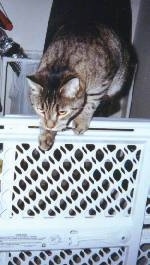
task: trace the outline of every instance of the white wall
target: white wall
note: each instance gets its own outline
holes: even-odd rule
[[[132,39],[134,39],[134,38],[136,27],[138,17],[140,5],[141,0],[131,0],[132,15]]]
[[[12,31],[6,31],[7,35],[12,38],[21,45],[24,49],[24,50],[35,51],[42,51],[43,49],[45,38],[47,27],[47,25],[50,13],[51,8],[52,0],[26,0],[20,1],[22,0],[1,0],[1,2],[5,10],[13,24],[13,28]]]

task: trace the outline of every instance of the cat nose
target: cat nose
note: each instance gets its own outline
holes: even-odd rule
[[[48,120],[46,123],[47,128],[51,129],[54,128],[55,124],[55,122],[51,120]]]

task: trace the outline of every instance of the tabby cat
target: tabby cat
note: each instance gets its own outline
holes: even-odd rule
[[[27,77],[31,90],[31,101],[35,110],[40,117],[43,130],[39,138],[40,148],[47,151],[53,145],[56,133],[67,128],[71,122],[74,133],[80,134],[83,133],[89,128],[90,122],[96,109],[104,97],[113,97],[121,88],[126,78],[129,61],[129,54],[127,50],[122,44],[118,36],[110,29],[102,25],[82,25],[62,26],[57,32],[47,50],[42,57],[40,64],[36,73]]]

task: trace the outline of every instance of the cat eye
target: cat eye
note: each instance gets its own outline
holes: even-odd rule
[[[59,110],[58,111],[58,115],[63,116],[63,117],[67,115],[69,113],[67,111]]]
[[[37,109],[42,113],[44,113],[44,110],[41,108]]]
[[[45,113],[44,109],[40,108],[38,108],[38,112],[41,114],[44,114]]]

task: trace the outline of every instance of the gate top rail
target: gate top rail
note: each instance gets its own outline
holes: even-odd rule
[[[127,118],[118,119],[98,118],[94,118],[91,122],[89,130],[84,133],[84,136],[87,137],[93,135],[100,137],[111,137],[115,135],[120,135],[128,137],[126,138],[134,137],[138,137],[142,138],[144,137],[149,138],[150,136],[150,120],[148,119],[125,119]],[[39,119],[33,116],[34,117],[9,116],[5,116],[0,119],[0,135],[3,139],[3,134],[7,135],[9,139],[9,135],[13,136],[13,134],[17,135],[22,133],[22,136],[29,135],[31,135],[32,139],[33,139],[37,138],[35,136],[39,134],[40,124],[40,123]],[[69,127],[66,131],[62,132],[58,132],[58,137],[60,138],[64,138],[69,136],[74,136],[77,141],[80,137],[75,135],[72,130],[72,127]],[[97,133],[98,130],[98,135]],[[10,134],[11,131],[11,135]]]

